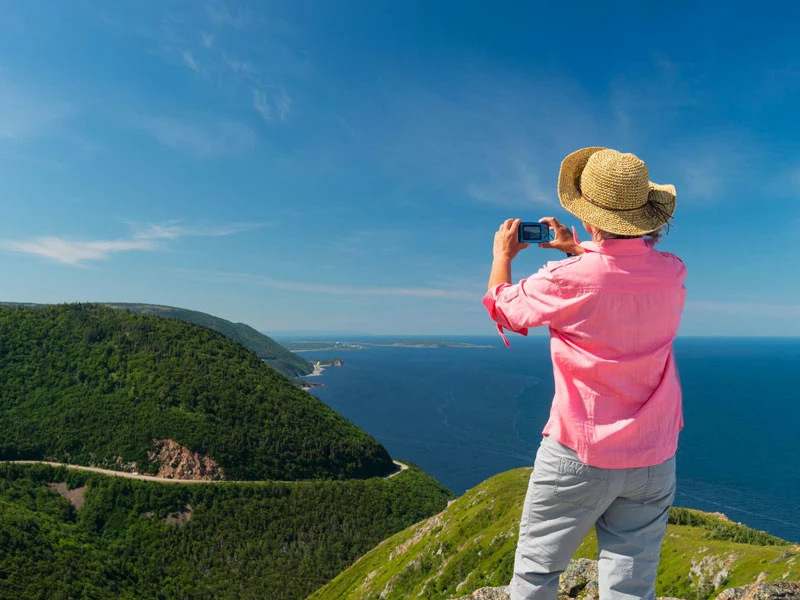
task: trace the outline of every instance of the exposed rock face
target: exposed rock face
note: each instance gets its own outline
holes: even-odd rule
[[[598,600],[599,596],[597,580],[598,578],[597,561],[585,559],[572,560],[560,578],[558,600]],[[453,600],[509,600],[510,596],[508,587],[486,587],[477,590],[471,594]],[[767,596],[742,599],[735,597],[722,600],[784,600],[784,597],[776,597]],[[661,597],[656,600],[681,600],[681,599]]]
[[[193,507],[189,504],[185,504],[183,511],[168,514],[162,519],[165,523],[176,526],[181,527],[191,519]],[[148,511],[142,514],[147,517],[152,519],[156,514],[152,511]]]
[[[571,598],[577,598],[581,592],[585,592],[580,597],[584,600],[596,600],[599,596],[597,583],[598,579],[598,574],[597,561],[582,558],[577,560],[572,560],[565,571],[561,576],[559,586],[559,594]]]
[[[800,600],[800,583],[796,582],[762,582],[747,586],[728,589],[717,596],[716,600]]]
[[[87,487],[85,485],[81,487],[69,490],[66,482],[60,482],[58,483],[48,483],[48,487],[52,488],[58,492],[60,496],[70,501],[73,506],[77,509],[80,509],[84,503],[84,497]]]
[[[690,577],[699,596],[703,596],[717,590],[723,590],[728,579],[730,567],[735,564],[738,557],[735,553],[731,553],[726,556],[719,556],[712,554],[708,554],[698,561],[693,560],[690,572]]]
[[[175,513],[170,514],[165,517],[164,521],[169,524],[181,527],[187,522],[191,519],[192,511],[192,507],[190,504],[186,504],[183,511]]]
[[[558,600],[598,600],[597,577],[598,579],[597,562],[589,559],[572,560],[568,567],[562,575],[560,580]],[[716,596],[715,600],[800,600],[800,582],[765,582],[761,581],[747,586],[728,589]],[[509,587],[486,587],[477,590],[471,594],[453,600],[509,600]],[[675,598],[660,597],[656,600],[682,600]],[[724,560],[716,567],[726,568]]]
[[[196,452],[192,452],[187,448],[170,439],[154,440],[156,451],[148,453],[148,457],[160,467],[156,476],[171,479],[214,480],[224,479],[224,474],[221,468],[211,459]]]
[[[469,595],[455,600],[510,600],[508,587],[487,587],[477,590]],[[571,600],[578,597],[581,600],[597,599],[598,595],[591,596],[591,592],[587,592],[586,595],[568,596],[559,594],[558,600]],[[682,600],[676,598],[660,597],[656,600]],[[777,600],[770,597],[766,597],[770,600]],[[780,600],[784,600],[782,597]]]
[[[459,598],[458,600],[509,600],[510,596],[509,595],[508,587],[485,587],[477,590],[470,595]]]
[[[430,518],[420,525],[418,527],[413,536],[408,540],[393,550],[390,555],[390,559],[407,552],[409,548],[417,543],[423,538],[426,533],[435,527],[443,525],[442,512]]]

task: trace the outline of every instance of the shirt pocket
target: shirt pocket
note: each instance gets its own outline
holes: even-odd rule
[[[606,470],[590,466],[578,461],[562,457],[559,463],[557,479],[554,489],[554,493],[561,501],[587,509],[595,509],[602,508],[609,490],[610,473]]]

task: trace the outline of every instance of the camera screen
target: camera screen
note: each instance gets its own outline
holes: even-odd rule
[[[539,224],[533,225],[527,225],[523,227],[522,236],[524,240],[529,241],[539,241],[544,239],[546,230]]]

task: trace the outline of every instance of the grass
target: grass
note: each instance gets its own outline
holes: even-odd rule
[[[506,472],[489,479],[451,503],[446,510],[385,540],[307,600],[397,600],[410,598],[445,599],[466,595],[481,587],[507,585],[511,577],[520,516],[531,470],[527,468]],[[657,595],[679,597],[688,600],[707,600],[723,589],[751,583],[763,572],[766,580],[800,580],[800,551],[787,542],[711,515],[686,509],[673,509],[663,547],[657,581]],[[574,556],[596,559],[597,541],[593,531],[585,539]],[[718,573],[727,568],[727,575]],[[747,544],[737,540],[751,540]]]

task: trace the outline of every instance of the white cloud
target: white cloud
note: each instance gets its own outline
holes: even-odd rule
[[[111,254],[124,251],[143,250],[155,250],[157,246],[155,240],[141,239],[135,240],[102,240],[85,242],[71,241],[55,237],[41,237],[28,241],[16,241],[4,242],[0,246],[15,252],[40,256],[65,264],[75,266],[81,266],[87,261],[107,258]]]
[[[188,236],[219,237],[265,227],[267,223],[258,222],[248,223],[235,223],[217,226],[195,226],[183,225],[181,220],[176,220],[158,224],[143,224],[129,223],[134,232],[134,237],[138,239],[175,239]]]
[[[202,157],[211,157],[238,154],[250,149],[257,138],[250,128],[238,122],[226,119],[206,119],[202,123],[169,117],[140,117],[134,121],[139,127],[166,146]]]
[[[182,272],[201,279],[218,282],[250,284],[288,291],[340,296],[394,296],[428,298],[437,298],[453,300],[467,300],[472,302],[479,301],[485,290],[477,288],[473,291],[450,289],[406,287],[365,287],[346,285],[332,285],[309,282],[273,279],[269,277],[253,274],[229,272],[204,272],[182,271]]]
[[[159,24],[152,35],[159,45],[158,51],[174,64],[181,64],[202,75],[210,82],[233,91],[245,99],[265,121],[286,121],[290,115],[292,100],[284,84],[287,75],[294,73],[302,61],[286,42],[287,36],[291,37],[292,27],[279,16],[272,15],[269,20],[262,14],[221,2],[212,2],[204,4],[198,3],[185,12],[169,13],[161,16]],[[241,43],[245,35],[258,35],[259,44]],[[241,30],[233,36],[230,29]],[[246,56],[236,56],[244,50]]]
[[[189,51],[182,51],[182,56],[185,64],[192,70],[196,73],[200,73],[203,72],[203,69]]]
[[[289,115],[291,108],[292,101],[283,87],[279,87],[274,90],[255,89],[253,92],[253,106],[259,114],[265,121],[270,122],[276,119],[285,121]]]
[[[253,90],[253,106],[262,118],[266,121],[271,121],[273,117],[272,107],[268,101],[267,98],[266,92],[262,90]]]
[[[210,3],[206,5],[206,12],[210,20],[215,26],[239,29],[246,29],[253,19],[253,16],[248,12],[240,9],[233,11],[223,2],[218,2],[214,3]]]
[[[0,247],[13,252],[38,256],[71,266],[85,266],[85,262],[105,259],[116,253],[131,251],[156,251],[163,248],[161,242],[189,236],[219,237],[263,227],[265,223],[239,223],[217,226],[197,226],[183,225],[180,220],[156,224],[131,224],[133,231],[129,238],[113,240],[76,241],[57,237],[40,237],[27,241],[10,241],[0,242]]]

